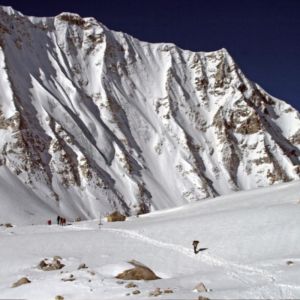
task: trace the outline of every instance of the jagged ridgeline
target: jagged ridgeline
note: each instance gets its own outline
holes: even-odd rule
[[[288,104],[272,97],[256,84],[246,78],[225,49],[208,53],[183,50],[172,44],[152,44],[140,41],[126,34],[109,30],[93,18],[82,18],[78,15],[65,13],[49,18],[28,17],[10,8],[2,7],[0,11],[0,172],[1,214],[22,220],[41,219],[48,215],[64,214],[68,217],[94,218],[115,210],[128,214],[172,207],[228,193],[299,179],[300,120],[298,112]]]

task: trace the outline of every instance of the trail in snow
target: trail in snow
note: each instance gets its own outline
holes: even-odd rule
[[[179,252],[195,260],[203,262],[213,266],[223,267],[226,271],[227,274],[236,279],[237,279],[246,284],[250,284],[255,282],[258,280],[251,280],[248,276],[260,276],[266,279],[271,282],[275,282],[275,279],[272,274],[267,271],[249,266],[227,261],[219,257],[206,253],[201,253],[201,255],[195,255],[192,250],[180,245],[171,243],[162,242],[133,231],[123,229],[107,228],[102,228],[101,230],[113,232],[120,234],[123,236],[142,241],[149,244],[162,248],[170,250]]]
[[[244,277],[248,275],[249,276],[257,275],[262,277],[266,279],[271,282],[275,282],[275,279],[271,273],[265,270],[258,268],[252,267],[248,265],[240,264],[228,261],[214,255],[204,252],[199,255],[194,254],[193,250],[178,244],[163,242],[146,236],[140,233],[133,231],[124,229],[114,228],[103,228],[102,226],[101,231],[107,231],[114,232],[123,236],[138,240],[152,245],[157,247],[166,249],[178,252],[192,259],[197,261],[206,263],[212,266],[223,267],[227,269],[226,273],[232,277],[241,281],[246,284],[254,283],[256,280],[245,279]],[[77,229],[84,230],[89,230],[89,228],[76,226]],[[95,230],[91,228],[90,230]],[[74,228],[75,226],[71,226]],[[239,270],[239,272],[236,271]]]

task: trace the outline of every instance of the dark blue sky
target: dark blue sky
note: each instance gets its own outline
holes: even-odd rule
[[[82,16],[93,16],[111,29],[126,32],[139,39],[151,42],[173,42],[182,48],[198,51],[210,51],[226,47],[248,78],[258,83],[267,91],[274,96],[284,100],[300,110],[300,0],[239,0],[222,0],[218,1],[208,0],[99,0],[92,1],[86,0],[79,1],[75,0],[64,1],[52,0],[39,1],[31,0],[14,0],[10,1],[0,1],[1,5],[10,5],[27,15],[46,16],[52,16],[64,11],[76,12]]]

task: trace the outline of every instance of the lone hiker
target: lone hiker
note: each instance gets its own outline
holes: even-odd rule
[[[59,226],[60,222],[61,217],[59,216],[57,216],[57,223]]]
[[[195,240],[194,240],[192,244],[193,246],[194,252],[195,254],[199,253],[200,249],[197,250],[197,246],[199,245],[199,241]]]

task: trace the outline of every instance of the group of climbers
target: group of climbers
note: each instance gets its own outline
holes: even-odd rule
[[[57,216],[57,224],[62,226],[66,225],[66,219],[60,216]],[[47,222],[48,225],[51,225],[52,223],[51,219],[50,218]]]
[[[62,226],[66,225],[66,219],[60,216],[57,216],[57,223],[58,225],[62,225]]]

